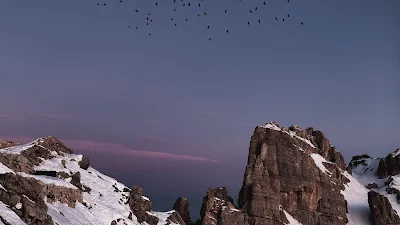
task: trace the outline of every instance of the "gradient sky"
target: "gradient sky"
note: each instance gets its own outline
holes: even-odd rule
[[[304,128],[311,126],[323,131],[348,161],[353,155],[367,153],[373,156],[382,156],[400,147],[399,129],[400,125],[400,0],[328,0],[295,0],[289,5],[283,0],[268,1],[268,7],[249,17],[248,10],[263,1],[203,1],[203,5],[208,17],[197,18],[198,9],[193,8],[185,12],[175,12],[179,22],[187,16],[191,22],[174,27],[170,22],[172,1],[165,1],[155,10],[153,1],[108,1],[108,7],[99,7],[94,0],[71,0],[65,1],[43,0],[1,0],[0,5],[0,137],[24,141],[39,137],[51,135],[64,141],[77,152],[88,155],[94,167],[130,186],[135,184],[143,187],[146,195],[154,201],[156,210],[169,210],[178,196],[188,197],[191,202],[192,215],[197,218],[202,198],[208,187],[225,186],[236,200],[242,180],[247,159],[249,141],[255,126],[273,120],[284,126],[297,124]],[[143,12],[151,12],[154,23],[148,29],[128,29],[128,25],[135,26],[144,18]],[[275,21],[273,17],[282,17],[289,13],[291,17],[284,22]],[[247,25],[247,21],[255,22],[260,17],[263,23]],[[222,13],[226,7],[230,11],[226,16]],[[141,15],[133,13],[136,8],[140,9]],[[205,28],[210,23],[211,31]]]

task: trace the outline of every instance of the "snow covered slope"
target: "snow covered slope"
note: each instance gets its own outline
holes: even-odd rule
[[[101,173],[90,166],[84,170],[79,164],[84,156],[48,149],[42,146],[43,139],[38,139],[30,143],[5,149],[0,149],[0,153],[17,155],[22,154],[34,146],[38,146],[49,151],[50,155],[46,158],[38,157],[42,161],[38,164],[33,166],[34,171],[54,171],[58,173],[57,177],[29,174],[25,172],[14,171],[0,162],[0,174],[12,174],[24,178],[37,180],[40,184],[58,188],[77,189],[79,188],[72,184],[73,175],[79,173],[80,177],[79,181],[83,202],[75,201],[75,207],[71,207],[58,201],[46,201],[46,196],[44,200],[48,210],[47,213],[52,219],[54,223],[61,225],[76,225],[80,224],[89,225],[110,225],[115,220],[114,224],[137,225],[141,224],[146,225],[146,222],[139,223],[134,213],[133,214],[128,203],[131,190],[123,184],[112,178]],[[7,205],[0,201],[0,217],[9,223],[14,225],[25,224],[17,214],[12,210],[16,210],[14,207]],[[169,217],[174,211],[168,212],[148,212],[159,219],[157,225],[177,224],[169,221]],[[5,188],[1,186],[0,191],[8,193]],[[150,201],[147,197],[143,196],[143,200]],[[34,201],[30,201],[34,204]]]

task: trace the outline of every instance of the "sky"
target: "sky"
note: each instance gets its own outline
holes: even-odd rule
[[[201,1],[202,9],[174,7],[172,1],[161,1],[157,9],[153,1],[107,1],[107,7],[97,5],[96,0],[71,0],[65,1],[43,0],[1,0],[0,5],[0,138],[25,141],[50,135],[61,139],[77,153],[87,155],[95,168],[129,186],[138,185],[144,188],[145,194],[152,199],[156,210],[169,210],[178,196],[189,197],[193,217],[198,217],[202,199],[209,187],[226,186],[235,200],[242,183],[247,157],[250,138],[256,126],[273,120],[286,127],[295,124],[304,128],[313,127],[322,131],[344,156],[347,162],[355,155],[366,153],[376,157],[383,156],[400,147],[399,129],[400,125],[400,1],[396,0],[326,0],[292,0],[289,5],[286,1],[269,0],[264,8],[261,1]],[[144,23],[149,11],[153,22],[147,27]],[[196,16],[207,11],[207,16]]]

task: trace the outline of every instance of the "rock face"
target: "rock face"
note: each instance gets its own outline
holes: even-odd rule
[[[78,163],[81,168],[86,170],[88,169],[90,165],[89,158],[87,156],[83,155],[82,160]]]
[[[397,149],[395,152],[390,154],[386,157],[380,160],[378,169],[377,174],[378,178],[383,179],[383,178],[387,178],[389,176],[394,176],[400,174],[400,149]]]
[[[19,142],[12,141],[0,140],[0,149],[5,148],[16,146],[21,145],[21,143]]]
[[[285,224],[287,219],[280,209],[280,205],[291,215],[303,224],[336,225],[344,225],[348,222],[346,214],[347,210],[347,203],[340,193],[348,179],[341,175],[346,168],[343,156],[330,145],[329,141],[322,132],[310,128],[303,130],[297,126],[292,126],[287,129],[281,128],[274,121],[263,127],[256,128],[250,142],[248,161],[245,172],[243,184],[239,194],[239,207],[248,217],[250,225],[270,225]],[[314,153],[320,154],[328,163],[322,163],[329,172],[324,171],[318,167],[310,155]]]
[[[239,210],[237,210],[234,206],[232,197],[229,196],[226,187],[221,187],[219,188],[209,188],[207,194],[203,199],[203,203],[202,205],[200,214],[202,219],[201,224],[204,225],[247,225],[248,223],[246,219],[244,214]]]
[[[128,203],[132,212],[137,218],[139,223],[147,222],[151,225],[157,225],[159,219],[149,213],[152,209],[152,203],[149,199],[143,198],[143,189],[137,186],[133,186],[132,191],[131,191]]]
[[[368,194],[368,202],[371,210],[371,214],[372,220],[374,225],[400,225],[400,218],[397,214],[392,208],[391,205],[386,197],[374,191],[370,191]]]
[[[194,224],[191,219],[190,217],[189,208],[189,201],[185,198],[181,197],[177,199],[174,204],[173,209],[174,210],[178,213],[186,225],[190,225]]]

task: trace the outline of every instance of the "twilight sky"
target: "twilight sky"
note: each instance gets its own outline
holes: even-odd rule
[[[94,167],[130,186],[135,184],[143,187],[146,195],[154,201],[156,210],[169,210],[178,196],[188,197],[191,202],[192,214],[197,218],[202,198],[208,187],[226,186],[236,200],[243,176],[250,138],[255,126],[273,120],[284,126],[297,124],[304,128],[311,126],[323,131],[348,161],[353,155],[367,153],[373,156],[382,156],[400,147],[399,127],[400,123],[400,0],[336,0],[322,1],[318,0],[292,1],[269,0],[266,8],[261,7],[262,1],[203,1],[202,11],[194,7],[181,12],[179,6],[175,17],[179,24],[176,28],[169,20],[172,16],[172,1],[165,1],[155,10],[154,1],[107,1],[108,7],[97,6],[97,1],[3,0],[0,4],[0,138],[27,141],[39,137],[52,135],[62,140],[76,152],[88,155]],[[145,29],[135,30],[127,26],[142,25],[147,12],[151,12],[154,23]],[[247,11],[258,5],[261,9],[251,16]],[[275,21],[275,17],[281,18],[289,14],[285,22]],[[196,17],[204,11],[208,13],[207,17]],[[142,14],[133,13],[137,7]],[[190,22],[182,24],[187,16]],[[204,28],[211,23],[211,30]],[[226,9],[230,12],[226,15],[222,12]]]

